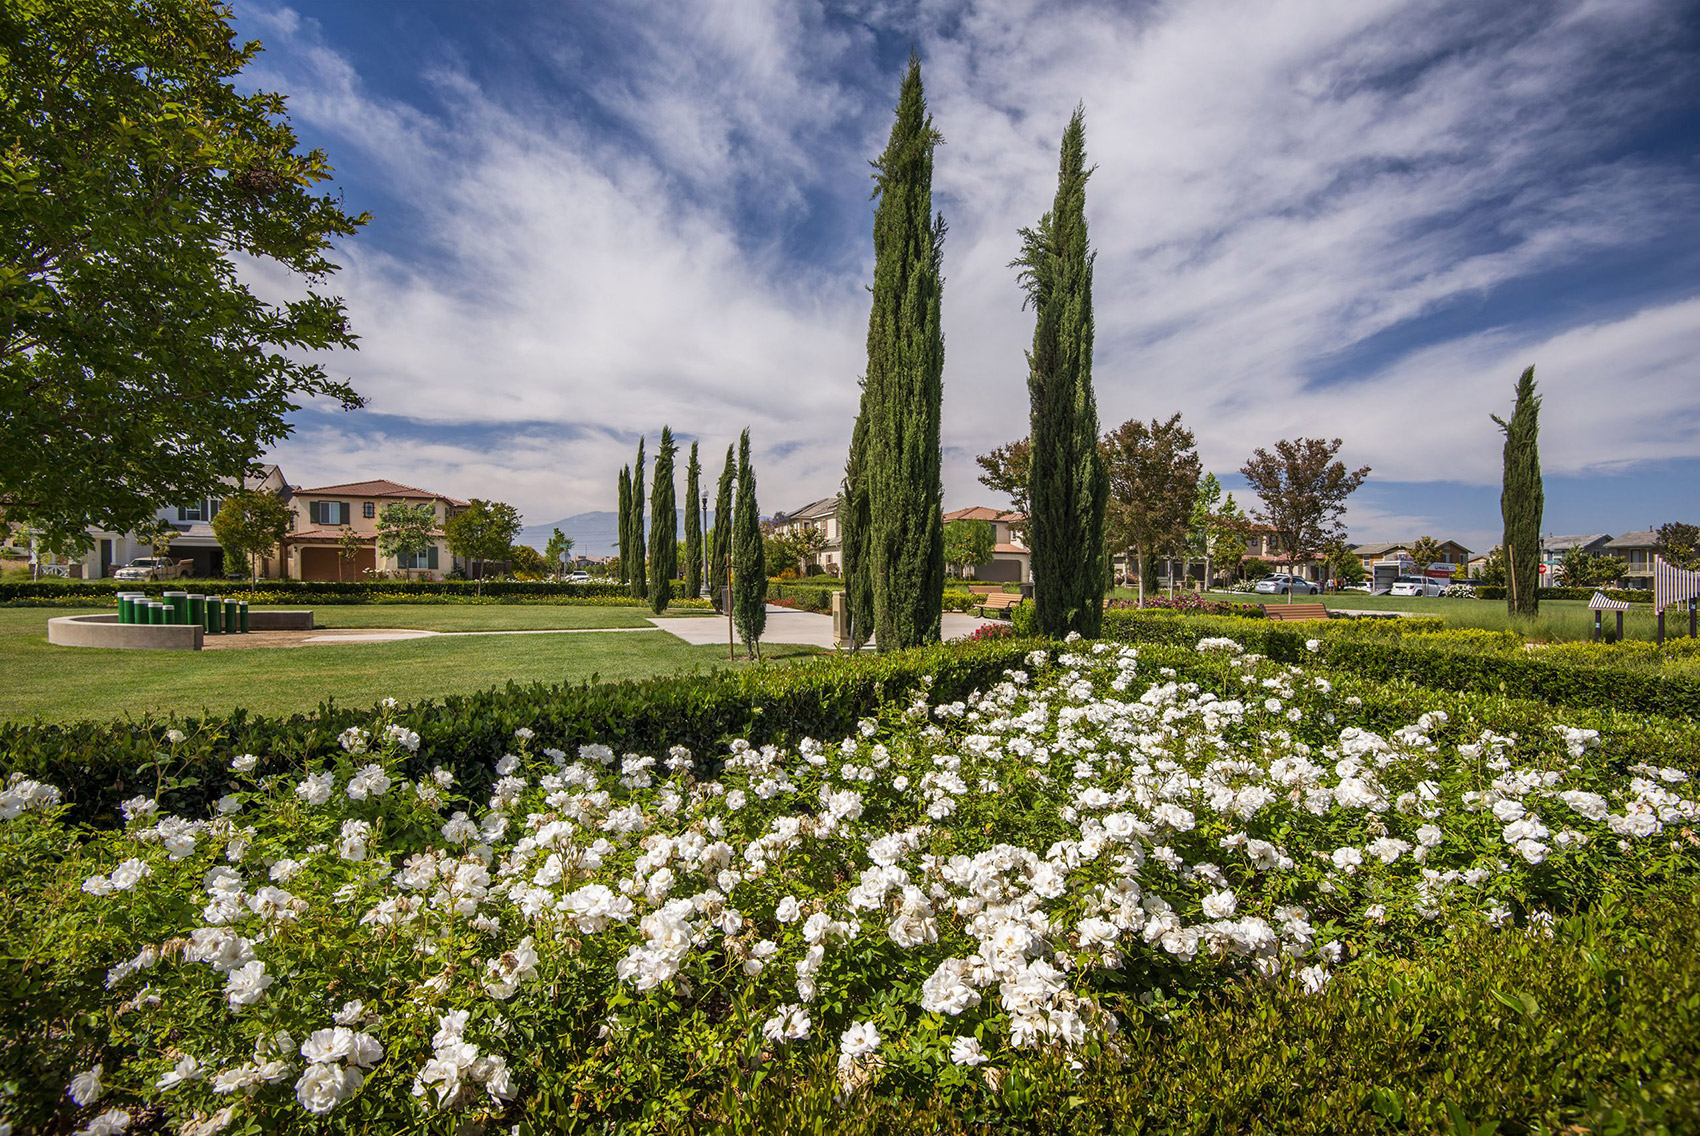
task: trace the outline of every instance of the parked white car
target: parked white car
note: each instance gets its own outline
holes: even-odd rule
[[[1389,594],[1393,596],[1422,597],[1431,597],[1440,596],[1451,581],[1418,576],[1399,576],[1391,587]]]
[[[1305,579],[1284,573],[1278,573],[1259,580],[1254,587],[1255,592],[1262,594],[1320,594],[1320,586]]]
[[[173,561],[168,558],[147,557],[134,559],[113,573],[113,577],[118,580],[136,582],[151,582],[179,578],[189,575],[193,565],[193,560]]]
[[[581,570],[570,573],[564,578],[566,582],[573,583],[588,583],[591,577],[588,572]]]

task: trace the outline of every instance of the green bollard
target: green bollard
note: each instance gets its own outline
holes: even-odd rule
[[[204,631],[206,615],[205,613],[206,597],[200,594],[189,594],[187,598],[188,602],[188,622],[192,625],[201,626]]]
[[[187,593],[179,590],[165,591],[162,598],[172,607],[172,614],[170,622],[174,624],[182,624],[188,622],[188,612]]]
[[[132,622],[131,605],[130,596],[126,593],[117,593],[119,624],[127,624]]]
[[[205,633],[214,634],[222,633],[224,629],[223,620],[223,598],[219,596],[209,596],[206,600],[206,616]]]
[[[249,633],[250,630],[249,605],[248,601],[240,601],[240,629],[241,633]]]
[[[228,599],[224,601],[224,629],[227,634],[239,633],[242,629],[241,624],[241,614],[238,600]]]
[[[152,625],[164,625],[167,620],[167,606],[163,602],[153,601],[148,601],[148,609],[149,617],[148,622]]]

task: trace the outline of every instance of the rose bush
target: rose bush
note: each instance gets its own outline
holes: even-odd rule
[[[1695,880],[1695,729],[1388,688],[1252,653],[1230,637],[1186,648],[1100,644],[1047,645],[968,698],[934,699],[923,681],[843,737],[759,746],[735,739],[720,753],[619,753],[598,743],[554,750],[521,725],[472,798],[449,768],[405,774],[420,735],[382,714],[340,734],[336,757],[277,773],[291,755],[235,756],[230,789],[205,816],[175,816],[146,794],[125,802],[122,832],[67,825],[59,787],[15,775],[0,796],[0,898],[10,907],[1,960],[11,1092],[0,1107],[18,1130],[124,1131],[139,1118],[188,1133],[291,1129],[310,1120],[349,1132],[594,1117],[685,1128],[705,1103],[764,1078],[827,1073],[840,1100],[942,1096],[969,1109],[986,1094],[1014,1093],[1031,1062],[1128,1063],[1145,1024],[1180,1016],[1198,995],[1256,985],[1318,999],[1361,957],[1395,956],[1473,925],[1540,934],[1558,917],[1649,881]]]

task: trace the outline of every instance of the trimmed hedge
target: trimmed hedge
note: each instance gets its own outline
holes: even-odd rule
[[[1308,640],[1348,635],[1395,641],[1406,635],[1445,631],[1445,621],[1438,617],[1386,619],[1332,619],[1325,621],[1288,622],[1250,619],[1240,616],[1193,615],[1154,609],[1137,610],[1112,608],[1103,613],[1102,637],[1128,643],[1158,643],[1189,647],[1206,638],[1231,638],[1250,650],[1280,661],[1294,662],[1309,656],[1306,644]],[[1019,607],[1015,616],[1017,628],[1022,630],[1028,604]]]
[[[1612,599],[1634,603],[1652,603],[1653,595],[1650,590],[1638,589],[1575,587],[1540,587],[1538,591],[1538,600],[1589,600],[1597,590]],[[1507,589],[1501,585],[1475,585],[1477,599],[1505,599]]]
[[[421,743],[407,766],[413,777],[445,765],[477,796],[494,782],[493,763],[512,745],[513,731],[523,725],[536,731],[535,748],[554,747],[573,752],[580,743],[603,743],[619,751],[662,753],[675,744],[687,747],[707,766],[717,765],[723,746],[735,737],[762,744],[847,735],[860,720],[932,676],[934,697],[950,700],[991,685],[1021,663],[1031,643],[990,641],[967,646],[940,646],[887,655],[819,659],[790,665],[602,684],[531,684],[425,701],[393,710],[344,708],[327,701],[315,713],[268,719],[241,711],[200,719],[171,716],[116,723],[0,724],[0,779],[16,772],[60,786],[76,820],[116,825],[119,801],[167,785],[162,808],[197,815],[228,791],[230,759],[249,752],[261,758],[257,777],[335,752],[339,734],[352,726],[374,731],[389,721],[417,732]],[[175,727],[187,736],[173,747],[165,735]]]
[[[86,581],[37,581],[0,584],[0,601],[51,598],[110,598],[122,589],[156,596],[167,590],[187,590],[230,596],[252,593],[280,597],[276,602],[359,603],[387,597],[474,597],[480,595],[477,581],[324,581],[266,580],[254,582],[238,580],[177,580],[149,583],[135,583],[112,580]],[[481,595],[486,598],[526,597],[533,598],[581,598],[624,595],[625,589],[617,583],[597,582],[581,583],[517,581],[484,581]]]

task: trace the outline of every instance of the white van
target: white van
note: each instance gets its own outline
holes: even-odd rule
[[[1441,595],[1451,581],[1426,576],[1402,575],[1396,579],[1388,593],[1393,596],[1434,597]]]

